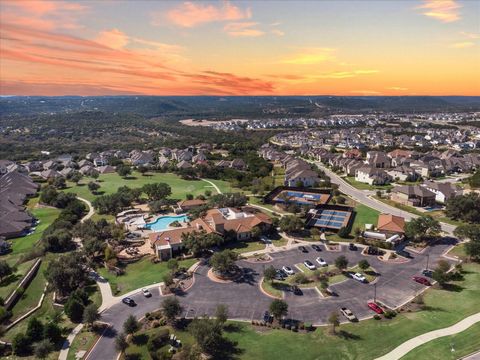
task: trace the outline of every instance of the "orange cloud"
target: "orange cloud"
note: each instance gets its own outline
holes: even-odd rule
[[[336,49],[328,48],[306,48],[301,51],[295,54],[282,60],[281,59],[281,63],[297,65],[310,65],[335,59],[335,53]]]
[[[422,9],[425,16],[433,18],[445,23],[454,22],[461,19],[460,13],[459,9],[462,7],[457,1],[453,0],[424,0],[423,4],[417,7],[418,9]]]
[[[351,93],[364,95],[363,96],[377,95],[381,95],[381,92],[376,91],[372,90],[353,90],[349,92]]]
[[[248,19],[252,16],[250,9],[243,10],[227,1],[222,4],[217,5],[209,4],[210,5],[193,2],[185,2],[181,5],[168,11],[166,16],[169,21],[174,24],[181,27],[190,28],[199,25],[212,22],[233,21]],[[154,14],[153,25],[160,25],[161,22],[162,14]]]
[[[238,22],[236,23],[229,23],[224,26],[224,31],[231,36],[238,37],[258,37],[266,34],[261,30],[254,28],[259,24],[255,22]]]
[[[389,90],[400,91],[406,91],[409,89],[405,87],[392,86],[391,87],[387,87],[385,88]]]
[[[99,33],[95,40],[97,42],[106,46],[110,47],[114,49],[123,49],[129,42],[129,38],[126,34],[121,31],[117,29],[113,29],[109,30],[106,30]]]

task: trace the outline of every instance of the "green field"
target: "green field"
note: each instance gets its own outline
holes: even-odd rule
[[[233,241],[221,246],[221,249],[228,249],[232,250],[237,253],[240,254],[248,252],[257,251],[265,249],[265,243],[264,243],[260,241]]]
[[[36,260],[31,260],[18,265],[15,273],[3,279],[0,284],[0,297],[6,299],[10,294],[17,286],[21,280],[28,271],[35,261]]]
[[[460,357],[465,356],[474,352],[480,350],[480,323],[477,323],[466,330],[455,335],[440,338],[429,342],[413,350],[400,359],[405,360],[428,359],[451,359],[449,358],[457,359]],[[454,350],[452,353],[452,346]]]
[[[87,183],[95,179],[85,178],[77,185],[70,183],[68,188],[63,191],[76,193],[79,196],[91,201],[101,194],[113,194],[120,186],[127,186],[131,188],[139,188],[146,184],[161,182],[170,185],[172,192],[171,198],[178,199],[184,199],[186,194],[198,195],[203,194],[207,190],[211,190],[214,195],[216,192],[214,187],[206,182],[201,180],[184,180],[172,173],[153,173],[143,176],[137,172],[133,172],[131,176],[126,179],[121,177],[116,173],[100,175],[98,179],[100,186],[98,195],[94,195],[88,190]],[[218,180],[211,180],[218,186],[222,192],[226,192],[230,191],[230,183]]]
[[[354,221],[352,226],[352,230],[358,227],[363,230],[366,223],[367,224],[372,224],[377,225],[378,219],[380,212],[362,204],[357,204],[355,208],[355,216]]]
[[[354,324],[340,325],[340,336],[331,336],[325,328],[320,328],[311,333],[303,334],[282,330],[272,330],[264,329],[257,331],[249,325],[244,323],[238,323],[238,331],[226,333],[227,337],[238,342],[238,347],[242,350],[240,358],[245,360],[256,359],[272,360],[283,359],[302,359],[311,360],[320,358],[331,359],[373,359],[388,352],[405,341],[420,334],[436,329],[449,326],[472,314],[478,312],[478,299],[480,295],[480,264],[465,264],[465,280],[454,283],[459,287],[454,291],[431,289],[425,295],[426,310],[411,313],[403,312],[394,319],[381,321],[369,320]],[[442,357],[428,357],[438,359]],[[427,357],[415,357],[421,359]]]
[[[151,262],[151,257],[146,257],[141,260],[128,265],[125,269],[125,274],[118,276],[109,272],[106,268],[102,268],[98,269],[98,273],[108,281],[112,287],[112,292],[116,295],[120,295],[142,287],[158,283],[163,281],[163,276],[169,272],[166,262],[160,262],[155,264]],[[188,268],[196,262],[196,259],[189,259],[179,262],[180,267]]]

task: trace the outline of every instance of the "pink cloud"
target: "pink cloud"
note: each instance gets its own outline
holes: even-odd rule
[[[224,3],[218,5],[208,4],[204,4],[193,2],[185,2],[179,6],[171,9],[167,12],[166,16],[169,22],[181,27],[190,28],[199,25],[212,22],[235,21],[251,18],[252,14],[250,9],[243,10],[227,1],[222,2]],[[160,25],[163,14],[154,14],[153,25]]]
[[[457,21],[461,19],[460,11],[459,10],[462,6],[455,0],[424,0],[422,5],[416,7],[423,10],[423,14],[428,17],[431,17],[442,22],[448,23]]]
[[[261,36],[266,33],[256,28],[259,24],[255,22],[236,22],[234,23],[229,23],[224,26],[224,30],[228,35],[236,37],[257,37]]]

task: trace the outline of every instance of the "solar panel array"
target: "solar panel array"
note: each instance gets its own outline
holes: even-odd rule
[[[331,228],[340,229],[343,225],[345,221],[350,214],[349,212],[332,210],[324,210],[317,213],[314,217],[315,221],[313,225],[321,227],[327,227]]]

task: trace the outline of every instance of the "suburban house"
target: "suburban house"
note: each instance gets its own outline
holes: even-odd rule
[[[391,196],[391,200],[392,200],[405,205],[420,207],[432,206],[435,204],[435,200],[436,194],[423,186],[417,185],[404,185],[400,186],[397,186],[392,189]]]
[[[287,174],[285,176],[285,181],[284,186],[296,187],[299,183],[303,184],[303,187],[311,187],[318,183],[320,180],[317,173],[312,170],[306,169],[304,170],[300,170],[296,172]]]
[[[377,168],[389,168],[391,163],[391,159],[383,152],[377,151],[369,151],[371,152],[367,152],[366,163],[371,166]]]
[[[384,185],[388,184],[392,181],[392,177],[385,172],[384,170],[372,167],[364,166],[365,167],[358,168],[355,173],[355,180],[359,182],[366,183],[372,185]]]
[[[411,168],[407,166],[398,166],[394,168],[386,170],[386,173],[392,177],[393,179],[397,179],[400,181],[416,181],[420,178],[420,174]]]
[[[264,231],[269,229],[272,223],[271,219],[266,215],[260,212],[252,212],[246,208],[241,209],[229,208],[223,208],[219,209],[210,209],[204,217],[196,219],[189,223],[187,227],[179,228],[151,233],[149,236],[150,245],[160,260],[167,260],[183,249],[182,239],[182,235],[196,231],[198,232],[215,233],[221,236],[225,236],[229,234],[239,240],[247,240],[251,238],[253,229],[257,227]]]
[[[442,183],[429,181],[425,181],[422,185],[431,192],[435,193],[435,198],[436,202],[444,204],[451,198],[462,194],[462,190],[453,184],[451,183]]]
[[[7,239],[22,236],[33,225],[34,221],[33,217],[26,212],[24,205],[27,199],[36,194],[39,187],[29,176],[15,172],[11,172],[0,177],[0,237]]]
[[[99,167],[108,165],[108,160],[106,158],[100,157],[98,157],[94,159],[93,162],[96,167]]]

